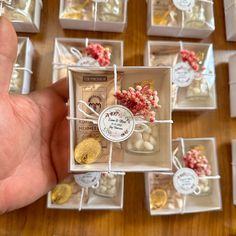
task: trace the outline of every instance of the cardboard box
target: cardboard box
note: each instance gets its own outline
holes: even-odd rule
[[[12,80],[11,78],[9,90],[10,93],[27,94],[30,92],[30,87],[32,70],[33,50],[34,52],[33,46],[29,38],[27,37],[18,37],[18,42],[17,59],[13,69]]]
[[[222,210],[222,203],[220,185],[218,165],[215,140],[214,138],[190,138],[186,139],[183,139],[186,153],[192,147],[198,145],[202,145],[206,148],[205,150],[205,154],[210,163],[212,172],[211,176],[219,177],[214,179],[208,179],[209,189],[208,193],[202,193],[198,195],[192,194],[186,196],[185,208],[184,205],[184,195],[177,192],[173,185],[173,172],[165,173],[161,173],[155,172],[145,173],[145,180],[146,202],[147,208],[151,215],[167,215],[178,214],[191,213],[206,212],[218,210]],[[167,201],[162,208],[156,209],[152,209],[151,204],[151,198],[150,200],[151,192],[156,189],[165,190],[167,194]],[[182,142],[178,139],[173,141],[173,150],[177,147],[179,147],[179,150],[176,156],[181,164],[182,151],[180,143]],[[172,187],[165,188],[167,185]],[[199,181],[202,181],[201,176]]]
[[[166,123],[158,123],[159,132],[159,136],[156,140],[158,143],[159,149],[152,153],[147,154],[141,153],[139,154],[125,151],[125,142],[117,143],[113,144],[112,160],[110,168],[113,171],[135,172],[152,171],[154,170],[159,171],[166,171],[171,170],[172,166],[171,159],[171,147],[172,125],[170,121]],[[97,77],[101,78],[110,76],[114,76],[114,68],[75,68],[71,67],[69,70],[69,94],[70,112],[69,116],[71,117],[70,124],[70,172],[107,171],[109,168],[109,164],[108,152],[101,157],[99,161],[91,164],[78,164],[75,160],[75,148],[77,144],[78,134],[83,134],[80,132],[76,132],[76,129],[81,129],[73,118],[74,117],[78,117],[80,113],[77,112],[77,107],[81,94],[78,93],[82,91],[80,86],[79,79],[82,78],[92,77],[93,78]],[[153,68],[143,67],[117,67],[117,76],[122,78],[121,81],[121,89],[127,89],[132,86],[145,80],[153,81],[154,88],[158,90],[158,94],[162,108],[158,112],[157,116],[159,120],[171,121],[171,97],[170,93],[171,85],[171,69],[168,67]],[[104,146],[108,148],[109,146],[109,142],[105,140]],[[94,86],[94,83],[88,83],[88,86]],[[102,85],[100,85],[98,89],[102,89]],[[108,98],[114,94],[112,91],[111,94]],[[95,126],[92,130],[96,130]],[[107,93],[105,89],[104,94]]]
[[[178,6],[179,8],[175,5],[177,1],[181,5],[181,1],[165,0],[147,0],[148,11],[147,16],[148,16],[147,25],[147,31],[148,35],[152,35],[174,37],[199,38],[205,38],[209,36],[215,29],[214,14],[213,5],[213,1],[200,1],[202,0],[191,1],[195,4],[192,9],[184,10],[183,6]],[[195,18],[199,19],[193,21]],[[203,21],[199,21],[200,18]]]
[[[202,64],[206,69],[202,72],[200,77],[202,82],[202,86],[207,86],[206,92],[200,96],[201,95],[189,96],[190,92],[195,85],[194,84],[199,78],[199,73],[194,73],[194,79],[191,84],[184,87],[179,87],[173,83],[172,90],[173,106],[173,110],[181,110],[186,111],[193,110],[212,110],[217,108],[216,90],[214,58],[213,52],[213,48],[212,44],[198,43],[192,43],[168,41],[148,41],[146,47],[144,59],[144,66],[171,66],[174,71],[174,67],[179,63],[183,61],[180,53],[182,49],[193,51],[199,56],[203,55]],[[175,76],[173,71],[173,78]]]
[[[21,1],[11,0],[10,4],[6,3],[3,3],[3,15],[5,15],[12,23],[14,27],[17,32],[22,32],[35,33],[39,32],[40,26],[40,19],[42,6],[42,2],[41,0]]]
[[[123,52],[123,41],[117,40],[105,40],[99,39],[65,38],[56,38],[55,40],[53,60],[53,75],[52,82],[54,83],[58,81],[60,79],[67,77],[67,66],[72,65],[76,65],[74,64],[78,63],[78,58],[72,53],[71,49],[74,48],[78,50],[84,55],[85,48],[87,43],[88,45],[92,43],[100,44],[105,47],[109,47],[111,50],[111,65],[115,64],[118,66],[123,66],[124,57]]]
[[[236,71],[236,55],[234,55],[229,58],[229,77],[230,95],[230,104],[231,118],[236,117],[236,77],[235,79]]]
[[[120,19],[115,18],[111,21],[102,20],[101,17],[104,17],[105,12],[100,13],[99,8],[100,10],[101,4],[111,4],[112,0],[110,0],[106,3],[104,3],[101,1],[92,1],[86,4],[85,5],[86,1],[80,1],[80,6],[84,6],[82,5],[85,4],[84,9],[84,13],[87,9],[87,14],[83,17],[86,19],[79,18],[74,15],[80,15],[81,18],[83,14],[77,10],[73,9],[73,4],[74,3],[68,3],[72,5],[70,8],[74,12],[70,15],[65,16],[66,7],[67,3],[68,0],[60,0],[60,4],[59,19],[62,27],[66,29],[72,29],[81,30],[94,31],[117,32],[123,32],[126,26],[127,22],[127,8],[128,0],[123,0],[115,1],[114,4],[121,4],[121,7],[117,6],[111,6],[110,10],[117,11],[117,9],[121,10]],[[74,5],[78,4],[78,0]],[[114,14],[117,15],[116,11]]]
[[[224,5],[225,21],[226,37],[227,41],[236,41],[236,31],[234,26],[233,23],[234,22],[236,21],[236,2],[233,0],[224,0]]]
[[[124,190],[124,176],[122,175],[116,175],[116,195],[112,197],[103,196],[96,193],[96,189],[92,188],[88,188],[88,195],[87,197],[86,192],[83,197],[83,201],[82,203],[81,210],[122,210],[123,208]],[[73,180],[72,181],[74,186],[72,187],[77,188],[77,192],[73,193],[67,202],[63,203],[64,204],[59,204],[52,202],[52,191],[49,192],[47,196],[47,208],[56,209],[62,209],[79,210],[79,207],[81,198],[81,194],[82,188]],[[72,180],[73,176],[70,176],[62,182],[68,182]]]

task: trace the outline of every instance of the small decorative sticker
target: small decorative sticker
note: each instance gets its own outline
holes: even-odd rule
[[[98,67],[100,66],[98,62],[94,58],[90,57],[82,57],[77,63],[78,66],[89,66]]]
[[[173,83],[177,85],[179,87],[186,87],[190,85],[194,79],[195,77],[195,73],[194,71],[189,64],[184,62],[180,62],[175,65],[173,69]]]
[[[180,168],[175,174],[173,178],[173,183],[175,188],[179,193],[187,195],[190,194],[194,193],[198,186],[199,179],[197,174],[192,169],[188,168]]]
[[[98,185],[101,175],[101,173],[99,172],[87,172],[89,173],[74,175],[75,182],[79,185],[84,188],[94,187]]]
[[[173,2],[176,7],[177,8],[182,11],[191,11],[193,7],[195,4],[195,0],[173,0]]]
[[[127,140],[132,134],[134,130],[135,126],[135,121],[132,112],[127,108],[123,106],[119,105],[116,105],[108,107],[107,108],[103,110],[99,117],[98,122],[98,126],[99,130],[103,137],[112,142],[121,142]]]

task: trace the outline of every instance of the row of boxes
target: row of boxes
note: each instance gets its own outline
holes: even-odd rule
[[[154,35],[174,37],[204,38],[214,31],[215,27],[213,5],[213,1],[197,0],[194,1],[190,0],[186,1],[166,0],[147,0],[147,6],[148,10],[147,31],[148,35]],[[127,24],[127,16],[128,0],[110,0],[106,1],[74,0],[60,0],[59,20],[63,28],[68,29],[116,32],[123,32]],[[13,1],[2,0],[4,5],[2,11],[14,24],[16,31],[21,32],[38,32],[40,24],[40,14],[42,6],[42,0],[20,1]],[[185,4],[190,6],[190,8],[186,8]]]

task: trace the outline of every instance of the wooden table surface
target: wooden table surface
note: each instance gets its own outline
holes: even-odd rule
[[[216,0],[214,5],[216,22],[216,31],[205,41],[214,43],[216,66],[218,102],[218,109],[210,112],[177,112],[173,114],[174,123],[173,128],[173,138],[182,137],[216,137],[219,163],[220,168],[223,203],[223,211],[195,214],[158,217],[151,217],[145,208],[144,199],[144,175],[134,173],[125,175],[125,202],[123,211],[82,211],[52,210],[46,209],[46,195],[33,204],[22,209],[0,216],[0,235],[18,236],[47,235],[74,236],[78,235],[85,236],[108,236],[169,235],[236,235],[236,208],[232,203],[231,156],[231,139],[236,138],[236,119],[231,119],[229,110],[228,59],[236,49],[236,44],[226,42],[224,21],[223,0]],[[129,0],[128,9],[128,28],[123,34],[113,33],[91,32],[64,30],[60,27],[58,19],[59,0],[44,0],[44,4],[41,21],[41,33],[29,35],[34,44],[36,51],[36,56],[34,62],[34,74],[35,88],[39,89],[51,84],[53,46],[55,37],[85,37],[103,39],[124,39],[124,50],[125,58],[124,65],[135,66],[143,65],[143,56],[145,44],[148,39],[157,40],[161,37],[147,37],[146,32],[146,0]],[[19,34],[25,36],[29,34]]]

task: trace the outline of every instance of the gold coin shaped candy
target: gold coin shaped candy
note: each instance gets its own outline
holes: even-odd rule
[[[97,139],[93,138],[86,138],[77,145],[75,149],[75,159],[78,163],[83,164],[90,164],[95,162],[99,157],[101,153],[102,149],[100,142]]]
[[[68,184],[59,184],[52,190],[51,195],[51,199],[52,203],[61,204],[63,204],[67,202],[71,196],[72,194],[72,187]]]
[[[166,191],[162,189],[155,189],[151,192],[150,199],[150,203],[151,209],[159,209],[165,206],[167,202],[168,197]]]

